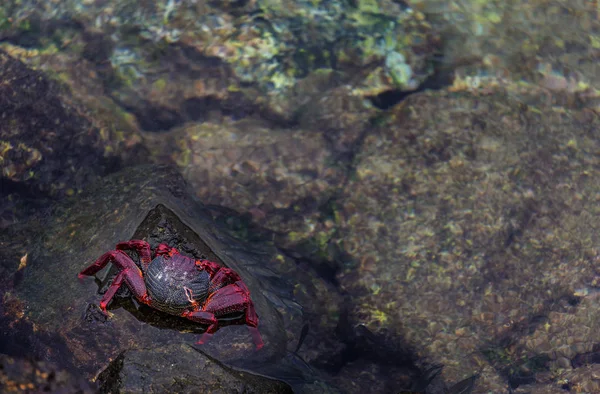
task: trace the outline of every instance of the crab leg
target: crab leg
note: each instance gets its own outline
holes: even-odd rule
[[[106,313],[106,308],[122,284],[125,271],[121,271],[114,279],[111,285],[105,293],[100,302],[100,307],[102,311]]]
[[[146,241],[140,240],[131,240],[124,242],[119,242],[116,246],[116,250],[126,250],[133,249],[138,255],[145,271],[152,259],[150,245]]]
[[[228,268],[224,267],[220,267],[220,268],[214,275],[211,279],[211,283],[209,289],[209,293],[215,292],[219,289],[231,284],[235,283],[241,280],[240,276],[234,271]]]
[[[119,250],[114,250],[106,253],[100,257],[97,261],[85,269],[78,275],[80,278],[84,276],[92,276],[102,269],[110,262],[114,264],[120,271],[115,278],[103,297],[100,304],[101,309],[106,313],[106,307],[124,281],[135,297],[141,302],[147,304],[149,303],[149,299],[141,270],[135,264],[128,255]]]
[[[128,255],[121,251],[117,250],[113,250],[105,253],[92,264],[85,269],[80,272],[78,276],[81,278],[84,276],[90,276],[94,275],[101,270],[110,262],[114,264],[121,270],[128,268],[135,264]]]
[[[246,323],[251,327],[257,328],[258,324],[258,316],[256,313],[253,303],[249,297],[250,292],[244,282],[239,281],[234,284],[242,289],[243,293],[248,296],[248,303],[246,309]]]
[[[189,319],[209,326],[198,343],[202,345],[217,330],[218,326],[217,316],[222,316],[234,312],[240,312],[245,310],[245,321],[249,329],[258,350],[265,345],[257,328],[258,322],[258,317],[255,311],[254,306],[249,296],[249,292],[246,286],[241,281],[228,285],[219,289],[210,296],[201,311],[196,311],[186,312],[183,316]]]
[[[195,263],[199,270],[207,271],[211,277],[213,277],[215,273],[221,269],[222,267],[218,264],[209,260],[201,259],[202,260],[197,260]]]
[[[197,343],[201,344],[205,343],[208,338],[215,332],[217,331],[218,326],[218,322],[215,316],[212,312],[202,311],[188,311],[184,312],[182,316],[192,321],[205,325],[209,326],[201,338]]]
[[[249,330],[258,349],[262,348],[264,344],[262,338],[258,329],[258,316],[255,309],[253,302],[248,298],[248,304],[246,308],[245,318],[245,322]],[[239,281],[235,284],[240,287],[245,293],[249,295],[249,291],[247,287],[243,281]]]

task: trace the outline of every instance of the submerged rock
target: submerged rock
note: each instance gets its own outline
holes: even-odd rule
[[[0,135],[0,229],[24,216],[46,198],[61,197],[79,192],[84,186],[117,169],[120,165],[142,160],[141,147],[132,141],[126,148],[125,143],[111,140],[108,130],[100,128],[87,109],[73,103],[72,96],[67,89],[40,71],[33,69],[5,52],[0,50]],[[2,14],[0,6],[0,20]]]
[[[422,13],[402,3],[390,0],[347,2],[281,1],[264,0],[247,2],[204,2],[189,4],[182,2],[115,0],[111,7],[93,1],[83,5],[77,0],[64,1],[59,4],[43,5],[34,0],[25,0],[0,7],[0,39],[37,48],[43,57],[47,54],[62,59],[52,69],[61,68],[68,64],[65,74],[77,75],[82,62],[95,65],[96,74],[104,79],[107,94],[136,117],[145,131],[165,131],[185,123],[227,118],[238,119],[260,113],[279,122],[294,123],[297,109],[315,98],[328,97],[329,88],[350,87],[353,97],[364,99],[391,90],[412,91],[434,72],[432,65],[439,45],[439,39]],[[337,81],[334,85],[318,84],[307,90],[303,82],[324,71],[335,73]],[[56,41],[69,41],[56,51]]]
[[[591,111],[555,108],[546,103],[546,97],[521,84],[505,89],[492,87],[477,94],[466,92],[428,92],[412,96],[390,113],[388,121],[366,137],[356,162],[356,173],[337,201],[335,238],[352,257],[336,275],[342,288],[350,294],[351,321],[362,322],[375,333],[401,337],[417,349],[420,360],[444,364],[443,377],[452,383],[481,372],[475,392],[504,392],[523,386],[552,381],[555,392],[574,375],[589,392],[598,392],[597,382],[582,379],[573,361],[578,354],[593,352],[600,339],[598,332],[598,221],[599,169],[598,116]]]

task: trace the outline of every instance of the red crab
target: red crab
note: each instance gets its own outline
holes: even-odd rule
[[[118,243],[115,250],[105,253],[91,265],[80,272],[79,277],[94,275],[110,262],[118,268],[119,272],[102,298],[100,304],[101,309],[106,313],[106,307],[122,284],[128,287],[139,302],[166,313],[179,316],[209,326],[198,343],[202,345],[218,328],[218,319],[234,313],[244,313],[236,323],[248,326],[258,350],[264,345],[258,327],[258,318],[248,289],[238,273],[209,260],[196,260],[180,254],[176,249],[164,244],[159,244],[152,257],[150,245],[141,239]],[[140,267],[123,251],[134,250],[140,258]]]

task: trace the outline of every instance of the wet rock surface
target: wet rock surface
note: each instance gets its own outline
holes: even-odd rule
[[[176,162],[185,178],[189,180],[196,194],[204,203],[218,205],[250,214],[255,223],[272,231],[279,237],[299,242],[293,235],[301,233],[304,239],[310,222],[306,217],[321,216],[320,209],[347,180],[346,160],[339,158],[339,154],[329,147],[326,137],[320,132],[301,130],[273,129],[259,123],[242,121],[224,125],[209,123],[189,126],[151,140],[156,141],[150,145],[154,155],[161,160],[169,158]]]
[[[35,362],[25,359],[11,357],[4,354],[0,354],[0,389],[4,392],[16,392],[29,393],[33,392],[74,393],[94,393],[95,391],[83,378],[79,380],[66,371],[58,369],[50,363],[44,362]]]
[[[434,386],[425,378],[412,350],[384,340],[347,319],[348,302],[332,284],[320,277],[307,261],[291,257],[267,244],[258,242],[260,236],[240,221],[240,215],[215,207],[204,207],[189,196],[187,186],[175,171],[160,167],[149,166],[128,170],[109,176],[81,194],[53,208],[50,217],[34,219],[0,234],[0,268],[2,272],[2,328],[10,329],[10,336],[0,349],[2,353],[47,360],[77,376],[95,382],[101,391],[146,389],[152,391],[174,390],[193,391],[198,387],[228,391],[242,386],[257,392],[314,392],[363,391],[373,387],[394,391],[418,387],[431,394],[444,391],[446,386],[440,379]],[[122,239],[144,238],[153,246],[165,241],[191,257],[212,259],[236,270],[248,285],[260,319],[259,328],[266,346],[258,352],[245,325],[223,325],[203,346],[195,344],[205,327],[136,303],[126,288],[119,291],[109,306],[109,317],[102,314],[98,306],[99,299],[116,273],[113,267],[101,272],[95,282],[90,277],[78,282],[77,273]],[[206,374],[195,371],[190,365],[204,365]],[[357,369],[369,371],[354,380]],[[393,374],[394,380],[381,379],[382,374]],[[246,242],[232,236],[236,229]]]
[[[134,393],[139,392],[197,392],[226,393],[240,392],[249,393],[281,393],[292,394],[291,388],[284,383],[267,379],[227,368],[187,344],[172,344],[160,348],[128,350],[115,359],[111,364],[98,378],[101,393],[118,392]]]
[[[557,1],[531,1],[527,3],[495,0],[483,2],[472,0],[463,1],[409,0],[408,4],[428,15],[434,31],[444,34],[444,63],[456,67],[459,83],[467,85],[479,85],[482,80],[488,79],[492,80],[523,81],[541,86],[553,93],[568,92],[598,98],[597,92],[600,75],[597,60],[599,25],[596,4],[581,0],[572,1],[567,4]]]
[[[236,270],[243,278],[249,288],[260,319],[259,328],[265,342],[264,348],[257,352],[245,326],[222,327],[200,350],[216,360],[239,369],[275,372],[279,367],[301,383],[305,378],[301,369],[291,366],[286,370],[286,358],[296,345],[302,325],[301,309],[291,298],[291,288],[268,269],[268,261],[273,258],[269,251],[242,245],[217,228],[195,201],[187,197],[184,183],[176,173],[148,166],[110,177],[76,199],[76,205],[67,204],[56,208],[42,229],[30,223],[21,235],[2,240],[5,246],[28,239],[25,258],[15,258],[23,249],[11,249],[0,261],[14,283],[7,283],[3,299],[5,318],[16,324],[35,326],[35,330],[23,330],[14,336],[24,335],[23,344],[36,343],[31,347],[25,346],[33,357],[42,358],[77,371],[91,380],[126,349],[156,347],[177,343],[195,343],[199,334],[190,332],[190,322],[170,316],[157,318],[151,311],[128,312],[126,308],[114,308],[108,318],[98,310],[98,286],[89,280],[80,283],[76,277],[78,272],[105,251],[113,249],[117,241],[146,234],[147,239],[173,242],[189,253],[211,258]],[[152,213],[159,203],[164,207]],[[136,316],[145,315],[141,322]],[[190,245],[202,245],[199,249]]]
[[[76,107],[70,107],[61,94],[61,87],[40,72],[30,69],[23,63],[4,52],[0,52],[0,77],[2,84],[0,99],[3,121],[0,126],[2,174],[4,179],[14,182],[33,186],[35,190],[45,193],[66,193],[67,189],[71,189],[71,194],[84,184],[106,173],[108,168],[115,165],[110,159],[105,158],[99,130],[93,128],[91,121],[78,113]]]

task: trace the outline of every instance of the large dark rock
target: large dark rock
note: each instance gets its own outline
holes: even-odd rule
[[[68,102],[64,89],[41,72],[32,69],[0,50],[0,115],[3,119],[0,123],[0,162],[2,166],[2,178],[31,188],[46,194],[65,193],[69,188],[71,193],[90,181],[105,173],[108,168],[115,165],[115,160],[104,156],[104,145],[99,130],[93,126],[92,121],[84,116],[81,110]]]
[[[299,391],[312,380],[310,369],[293,355],[303,324],[302,312],[291,296],[292,287],[272,271],[274,252],[269,248],[243,244],[216,225],[203,206],[189,196],[184,182],[178,174],[168,169],[148,166],[132,169],[106,178],[78,197],[55,208],[49,218],[41,219],[0,235],[0,268],[4,276],[3,288],[2,327],[21,327],[11,331],[10,341],[3,342],[0,352],[25,355],[50,361],[93,380],[111,364],[110,372],[101,375],[104,387],[127,385],[132,376],[129,370],[115,367],[115,360],[129,360],[144,352],[162,355],[158,357],[147,356],[143,374],[153,369],[158,391],[174,370],[162,366],[163,359],[172,360],[178,373],[185,373],[186,363],[184,354],[202,361],[213,360],[228,367],[287,380]],[[77,273],[118,242],[135,237],[147,239],[153,246],[160,242],[168,242],[190,256],[210,258],[239,272],[249,288],[260,319],[259,328],[265,343],[265,347],[257,351],[246,326],[240,325],[223,326],[205,345],[195,345],[203,328],[180,318],[163,314],[146,307],[137,307],[124,290],[112,305],[110,318],[101,314],[97,305],[111,273],[96,285],[92,279],[77,280]],[[206,377],[209,385],[216,384],[230,371]],[[260,380],[253,380],[252,387],[262,391]],[[271,380],[265,380],[265,387],[276,387]],[[244,379],[236,372],[235,382]],[[192,380],[184,380],[191,385],[197,384]]]
[[[90,111],[75,103],[71,94],[66,88],[40,71],[33,69],[0,49],[0,228],[26,216],[48,198],[60,197],[77,193],[86,185],[117,169],[120,165],[144,160],[141,148],[135,143],[128,147],[120,147],[120,142],[111,140],[110,131],[98,127],[98,122],[90,115]]]
[[[129,393],[164,392],[195,392],[218,392],[231,393],[235,392],[254,393],[292,393],[291,388],[284,383],[238,371],[225,367],[188,344],[180,343],[149,349],[133,349],[127,351],[112,362],[110,366],[99,376],[99,380],[102,384],[100,392],[125,392]]]

